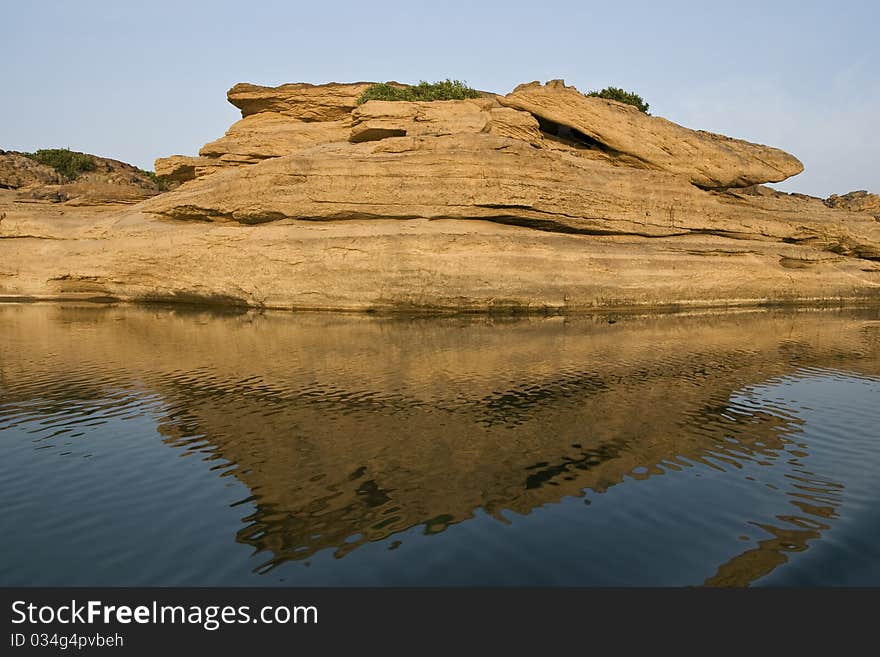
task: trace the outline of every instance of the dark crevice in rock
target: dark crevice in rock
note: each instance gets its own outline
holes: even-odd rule
[[[536,114],[532,114],[538,122],[538,127],[544,134],[573,148],[595,151],[599,151],[615,158],[628,156],[595,139],[575,128],[545,118]]]
[[[656,237],[656,236],[629,231],[619,231],[597,228],[580,228],[572,226],[550,219],[527,218],[509,215],[481,217],[477,219],[508,225],[512,225],[547,232],[592,236],[606,236],[617,235],[622,236],[627,235],[639,237]]]
[[[139,297],[138,301],[143,303],[160,304],[172,303],[176,304],[201,305],[215,306],[223,308],[229,308],[230,312],[236,309],[243,309],[254,304],[249,303],[248,299],[229,295],[213,293],[203,293],[199,291],[179,290],[165,294],[153,293]]]
[[[578,150],[589,150],[601,153],[611,159],[636,168],[652,168],[648,163],[631,154],[619,151],[596,139],[574,128],[532,113],[533,117],[537,120],[540,130],[545,137]]]
[[[783,268],[792,269],[807,269],[812,268],[821,263],[821,261],[816,259],[796,258],[785,256],[779,256],[779,263]]]
[[[558,123],[537,115],[533,114],[534,118],[538,121],[539,129],[546,134],[560,139],[577,147],[612,153],[617,153],[613,149],[609,149],[606,145],[574,128]]]
[[[377,141],[388,138],[395,137],[401,137],[406,136],[407,132],[405,129],[383,128],[370,128],[354,134],[349,139],[350,142],[357,143],[373,141]]]
[[[598,151],[614,159],[620,159],[635,163],[642,163],[638,158],[617,150],[574,128],[544,118],[537,115],[533,115],[538,122],[541,132],[553,139],[576,149]]]
[[[68,238],[45,235],[23,234],[9,234],[7,235],[0,235],[0,239],[31,239],[54,240],[63,240]]]
[[[697,228],[687,229],[687,234],[696,235],[703,235],[719,237],[736,240],[785,241],[771,236],[762,235],[755,233],[750,233],[724,230],[720,229]]]
[[[530,218],[510,215],[500,215],[487,217],[479,217],[479,219],[551,232],[586,235],[615,235],[641,237],[653,239],[660,238],[671,238],[689,235],[706,235],[735,240],[751,240],[757,238],[755,234],[743,233],[714,229],[685,228],[660,234],[635,230],[618,230],[598,228],[581,228],[568,225],[563,222],[569,217],[561,216],[559,220],[552,219]],[[589,221],[589,217],[570,217],[572,220]],[[512,208],[533,209],[526,206],[507,206]],[[494,207],[485,205],[481,207]]]

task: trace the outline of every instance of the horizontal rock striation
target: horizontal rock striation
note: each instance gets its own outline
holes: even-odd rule
[[[290,84],[272,88],[243,83],[235,86],[227,92],[229,101],[241,110],[243,118],[231,126],[224,136],[201,147],[198,158],[178,155],[157,159],[155,165],[156,174],[174,182],[183,182],[206,176],[223,169],[255,163],[267,158],[283,156],[314,145],[348,139],[352,111],[357,105],[357,100],[370,83],[316,85],[304,84]]]
[[[369,101],[353,111],[349,140],[354,143],[377,140],[399,136],[441,136],[459,134],[489,134],[517,139],[538,146],[543,141],[538,122],[530,113],[502,107],[493,99],[486,98],[459,101],[407,102]]]
[[[832,305],[880,301],[880,262],[835,254],[811,242],[739,239],[696,233],[665,237],[566,233],[471,219],[348,219],[344,221],[307,221],[288,219],[256,225],[224,222],[162,220],[134,205],[123,209],[0,204],[0,288],[0,298],[185,302],[287,309],[518,313],[553,313],[747,306],[796,303]]]
[[[224,136],[203,146],[199,152],[200,156],[219,158],[225,158],[245,164],[255,163],[265,159],[287,155],[315,145],[347,140],[351,124],[347,118],[335,121],[309,122],[297,120],[275,112],[264,112],[245,117],[231,126]]]
[[[245,170],[227,172],[144,203],[143,210],[179,219],[224,220],[255,224],[286,218],[320,220],[381,218],[482,219],[568,233],[595,234],[629,234],[649,237],[682,235],[691,233],[786,242],[809,242],[831,252],[869,258],[880,258],[880,225],[870,217],[837,213],[820,202],[705,192],[668,173],[635,168],[610,166],[603,160],[540,149],[518,140],[481,133],[440,136],[394,137],[361,144],[336,143],[305,150],[293,155],[269,160]]]

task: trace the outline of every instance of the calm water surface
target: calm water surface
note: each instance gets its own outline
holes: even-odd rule
[[[0,585],[880,585],[880,311],[758,312],[731,315],[560,319],[394,318],[326,314],[228,315],[160,309],[0,304]]]

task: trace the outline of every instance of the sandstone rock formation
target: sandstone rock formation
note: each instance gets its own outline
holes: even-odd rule
[[[155,165],[157,175],[170,181],[181,182],[205,176],[225,168],[255,163],[267,158],[290,154],[313,145],[347,139],[351,119],[350,114],[357,105],[357,100],[370,83],[314,85],[306,84],[290,84],[272,88],[243,83],[230,88],[227,96],[230,102],[241,109],[243,118],[232,126],[223,137],[207,144],[201,149],[198,158],[178,155],[157,159]]]
[[[643,166],[680,175],[696,185],[706,188],[743,187],[764,182],[778,182],[802,172],[803,166],[797,159],[781,150],[707,132],[690,130],[660,117],[652,117],[626,104],[580,94],[575,88],[566,86],[562,80],[554,80],[545,85],[535,82],[519,86],[510,94],[498,99],[503,105],[527,111],[547,121],[574,131],[577,138],[595,141],[598,147],[629,156]]]
[[[223,137],[204,145],[199,152],[200,156],[218,158],[223,160],[245,164],[255,163],[265,159],[286,155],[319,144],[346,140],[349,134],[350,122],[347,118],[335,121],[308,122],[294,119],[276,112],[263,112],[258,114],[250,115],[232,125]]]
[[[178,155],[173,155],[168,157],[156,159],[154,167],[157,177],[171,183],[180,183],[212,173],[222,166],[219,158],[197,157]]]
[[[250,115],[232,125],[223,137],[206,144],[200,149],[198,157],[176,155],[155,160],[155,169],[157,176],[175,182],[183,182],[208,175],[227,168],[257,163],[265,159],[287,155],[318,144],[345,140],[349,137],[350,120],[318,122],[308,122],[291,118],[280,113],[268,111]]]
[[[341,135],[350,125],[349,141],[358,142],[401,136],[439,136],[451,134],[487,133],[508,137],[553,150],[567,150],[635,168],[655,169],[675,174],[702,188],[744,187],[766,182],[776,182],[803,171],[800,161],[780,150],[701,131],[690,130],[661,118],[649,116],[628,105],[585,95],[557,80],[541,86],[538,82],[519,86],[511,94],[464,101],[404,102],[370,101],[358,107],[357,99],[369,83],[315,85],[295,84],[272,88],[246,84],[235,85],[228,93],[229,100],[242,110],[243,120],[233,125],[224,137],[203,146],[197,159],[180,156],[156,160],[156,172],[172,180],[191,180],[230,167],[256,163],[266,158],[290,155],[313,145],[341,141]]]
[[[559,83],[523,85],[508,96],[433,102],[356,102],[366,83],[348,85],[284,85],[275,89],[238,84],[228,95],[246,116],[194,157],[177,156],[157,160],[156,174],[185,184],[125,211],[55,215],[7,201],[0,230],[6,265],[0,273],[0,296],[216,301],[265,307],[369,310],[576,311],[600,307],[721,306],[795,302],[834,303],[880,300],[880,224],[871,213],[871,196],[819,198],[781,193],[757,184],[799,172],[800,162],[776,149],[687,129],[612,101],[585,97]]]
[[[334,83],[319,85],[303,83],[287,84],[276,87],[267,87],[244,83],[237,84],[229,90],[227,97],[230,103],[241,109],[243,117],[263,112],[275,112],[304,121],[333,121],[343,119],[357,106],[357,99],[372,84],[367,82],[349,84],[340,84]]]

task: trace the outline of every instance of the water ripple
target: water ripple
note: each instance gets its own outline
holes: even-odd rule
[[[33,584],[426,583],[682,584],[733,585],[786,582],[785,577],[833,577],[820,563],[808,568],[808,554],[865,563],[871,555],[853,523],[878,503],[872,480],[879,462],[880,341],[875,313],[844,312],[625,319],[612,326],[593,320],[527,320],[497,324],[479,319],[400,320],[322,315],[236,317],[143,310],[0,306],[0,494],[0,530],[17,537],[0,549],[0,582]]]

